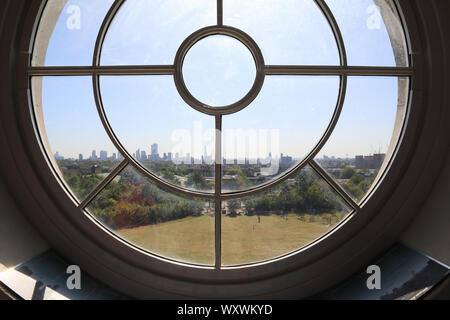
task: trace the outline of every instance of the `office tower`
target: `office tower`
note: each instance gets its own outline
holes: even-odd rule
[[[373,169],[380,169],[385,159],[386,155],[387,154],[374,154],[373,157]]]
[[[158,145],[159,144],[155,143],[151,145],[151,158],[153,159],[157,159],[159,158],[158,149]]]
[[[107,151],[100,151],[100,160],[102,161],[106,161],[108,159],[108,155]]]
[[[135,153],[135,157],[137,161],[138,160],[139,161],[141,157],[141,152],[139,148]]]
[[[365,160],[364,161],[364,156],[360,155],[355,157],[355,165],[356,169],[362,169],[366,167]]]

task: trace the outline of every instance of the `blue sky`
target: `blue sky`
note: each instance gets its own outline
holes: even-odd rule
[[[180,98],[171,76],[117,76],[101,78],[101,88],[107,116],[120,139],[132,154],[138,147],[149,152],[151,143],[159,142],[161,152],[169,152],[187,141],[183,132],[192,133],[202,127],[202,143],[190,146],[195,152],[212,154],[214,147],[211,143],[210,133],[214,125],[214,118],[195,111]],[[224,130],[278,130],[280,135],[278,151],[298,157],[304,156],[319,139],[331,117],[336,103],[339,85],[337,77],[268,76],[259,97],[249,107],[237,114],[224,117]],[[331,30],[313,1],[285,0],[244,1],[240,0],[224,0],[224,23],[241,29],[248,34],[259,44],[267,64],[335,65],[339,63],[338,53]],[[118,13],[107,36],[101,61],[103,65],[132,64],[172,64],[177,48],[188,35],[198,29],[215,23],[216,6],[214,0],[128,0]],[[321,154],[340,157],[386,151],[391,137],[396,113],[398,89],[396,78],[350,77],[344,112],[334,134]],[[46,77],[43,82],[43,107],[47,133],[53,151],[68,157],[88,156],[93,149],[115,152],[104,131],[97,114],[92,93],[91,77]],[[218,104],[235,102],[243,96],[253,81],[254,70],[249,53],[235,40],[215,36],[197,43],[188,54],[184,71],[187,85],[199,100]],[[46,58],[46,65],[90,65],[95,41],[100,24],[113,0],[70,0],[62,13],[51,39]],[[383,24],[378,28],[368,27],[368,19],[373,19],[372,0],[328,0],[329,4],[340,24],[346,43],[349,65],[395,66],[394,58],[388,35]],[[68,9],[72,5],[80,6],[80,29],[67,29]],[[232,154],[234,150],[225,150],[226,154]]]

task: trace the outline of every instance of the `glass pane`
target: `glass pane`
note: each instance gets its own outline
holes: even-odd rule
[[[273,76],[267,77],[260,94],[252,104],[240,112],[223,117],[223,154],[224,160],[223,167],[222,188],[224,192],[249,189],[249,188],[269,182],[280,174],[291,168],[308,155],[319,141],[332,118],[336,106],[340,82],[338,77]]]
[[[172,259],[197,264],[214,265],[214,202],[210,200],[204,200],[179,195],[166,190],[140,175],[135,169],[129,166],[99,194],[87,208],[89,212],[103,224],[119,236],[133,244],[139,247],[161,256]]]
[[[58,0],[49,0],[45,8],[38,31],[34,48],[32,64],[38,66],[65,66],[92,65],[94,48],[100,27],[106,14],[114,1],[112,0],[97,0],[93,1],[79,0],[60,1]]]
[[[361,77],[350,77],[348,81],[348,87],[345,104],[338,124],[329,140],[319,154],[317,160],[358,203],[369,190],[380,172],[382,167],[390,158],[399,138],[405,115],[409,88],[408,79],[403,78]]]
[[[101,80],[101,91],[106,114],[116,135],[128,152],[132,155],[145,167],[155,174],[169,182],[189,189],[212,192],[214,189],[215,121],[214,117],[203,114],[193,109],[184,102],[177,91],[172,76],[103,76]]]
[[[183,68],[183,76],[187,87],[192,95],[200,101],[211,106],[224,106],[233,104],[243,98],[250,90],[255,80],[256,74],[256,66],[252,55],[246,46],[239,41],[233,38],[225,36],[212,36],[201,40],[194,45],[188,52],[185,58]]]
[[[259,0],[255,1],[227,0],[224,4],[224,24],[241,29],[252,37],[261,48],[266,64],[334,65],[339,64],[339,54],[336,46],[336,42],[331,29],[326,19],[313,0]]]
[[[362,65],[379,66],[395,66],[404,67],[408,65],[408,57],[404,33],[396,8],[391,0],[326,0],[335,17],[343,35],[347,53],[349,65],[364,66]]]
[[[240,199],[225,201],[222,205],[222,261],[225,266],[254,263],[278,257],[296,250],[311,243],[331,230],[352,211],[334,192],[310,167],[306,167],[293,177],[280,185],[263,193]]]
[[[32,77],[33,102],[42,140],[54,165],[78,199],[82,201],[112,171],[117,167],[121,159],[105,132],[98,115],[92,92],[92,77]]]
[[[101,61],[103,65],[134,65],[173,64],[177,50],[183,41],[191,34],[199,29],[216,23],[216,1],[206,0],[187,1],[183,0],[154,0],[150,1],[134,0],[127,0],[120,9],[112,23],[106,37],[103,49]]]

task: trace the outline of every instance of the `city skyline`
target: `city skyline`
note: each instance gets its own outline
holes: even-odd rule
[[[182,155],[178,153],[166,152],[159,153],[159,145],[155,143],[151,145],[150,150],[152,150],[149,154],[144,150],[140,148],[130,155],[138,161],[150,161],[155,160],[172,161],[178,159],[189,163],[190,159],[202,160],[207,158],[211,159],[213,157],[209,155],[203,155],[199,158],[195,158],[189,153]],[[56,160],[98,160],[102,161],[115,160],[124,160],[124,157],[118,152],[109,152],[105,150],[92,150],[89,157],[85,157],[85,155],[81,153],[76,157],[67,157],[57,151],[53,155]],[[385,153],[375,152],[369,154],[356,154],[352,156],[340,157],[329,155],[324,155],[321,157],[316,157],[315,159],[324,161],[343,160],[353,160],[361,162],[359,163],[364,163],[364,161],[375,161],[370,157],[378,157],[377,163],[384,161],[384,157],[379,161],[379,156],[385,156]],[[287,154],[282,153],[275,155],[270,152],[263,158],[230,158],[222,157],[223,160],[231,161],[238,160],[243,161],[260,160],[269,158],[278,159],[281,161],[288,159],[292,161],[298,161],[302,159],[293,157]],[[96,151],[100,151],[98,157]]]
[[[207,153],[213,155],[214,117],[202,114],[188,106],[179,95],[172,76],[100,76],[100,87],[106,115],[120,142],[131,153],[143,146],[149,152],[146,146],[149,139],[158,141],[162,151],[174,153],[174,148],[179,145],[181,149],[193,149],[190,153],[200,158],[206,145],[209,149]],[[338,76],[267,76],[260,94],[248,107],[238,113],[222,117],[224,134],[230,130],[279,130],[279,150],[272,149],[259,151],[261,157],[269,152],[288,154],[301,159],[320,141],[335,111],[340,85]],[[126,2],[118,14],[105,40],[102,59],[102,64],[156,64],[172,62],[177,48],[185,37],[215,16],[214,5],[209,1],[202,1],[190,6],[181,1],[142,2]],[[252,12],[250,5],[228,0],[224,17],[228,23],[248,32],[260,46],[268,64],[334,65],[339,63],[339,54],[328,24],[312,1],[289,1],[275,4],[270,8],[263,2],[256,8],[258,15],[270,22],[278,16],[286,16],[286,22],[266,24],[261,30],[256,19],[240,19]],[[352,77],[348,79],[347,93],[341,116],[332,136],[318,156],[326,154],[341,158],[351,155],[385,152],[389,147],[396,118],[399,98],[398,77]],[[33,82],[42,81],[42,103],[34,102],[42,106],[46,133],[51,149],[71,158],[77,158],[79,153],[87,155],[93,150],[105,150],[110,154],[116,151],[102,125],[92,92],[92,80],[90,76],[68,77],[33,77]],[[389,66],[396,65],[389,37],[383,25],[378,29],[368,29],[366,23],[366,9],[374,3],[370,0],[359,0],[353,6],[352,19],[346,19],[337,1],[328,1],[343,31],[350,65]],[[85,48],[93,48],[101,19],[97,13],[107,11],[110,3],[69,0],[67,5],[79,5],[83,14],[83,23],[80,30],[67,30],[65,16],[62,15],[49,42],[45,65],[89,65],[92,60],[91,52]],[[220,50],[206,49],[198,53],[195,60],[199,69],[211,68],[210,75],[222,75],[225,84],[219,88],[200,86],[201,93],[218,98],[230,95],[240,88],[234,88],[232,80],[239,76],[240,56],[228,55],[233,44],[225,41]],[[194,138],[196,122],[202,123],[202,141],[198,147],[192,145],[198,139],[183,140],[187,132]],[[172,16],[175,2],[179,14],[164,25],[164,17]],[[207,55],[219,63],[208,66],[202,64]],[[298,46],[292,43],[291,38],[298,38],[309,45]],[[346,34],[353,29],[360,37],[345,39]],[[204,79],[193,79],[192,86],[204,83]],[[223,153],[226,157],[234,152],[224,149]],[[144,18],[147,13],[151,13],[152,19]],[[280,46],[270,45],[273,40]],[[290,33],[281,32],[287,27]],[[265,38],[274,33],[278,36]],[[205,9],[196,10],[205,4]],[[272,14],[278,10],[280,15]]]

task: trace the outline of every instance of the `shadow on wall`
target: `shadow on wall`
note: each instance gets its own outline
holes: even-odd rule
[[[4,181],[0,178],[0,266],[0,272],[4,271],[32,258],[33,257],[40,254],[49,248],[48,244],[42,238],[30,223],[26,219],[19,209],[17,205],[10,194]]]

